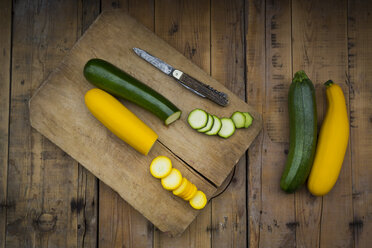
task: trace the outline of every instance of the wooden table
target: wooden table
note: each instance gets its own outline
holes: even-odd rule
[[[237,0],[215,1],[196,0],[188,1],[160,0],[122,1],[76,0],[10,1],[2,0],[0,4],[0,237],[0,247],[223,247],[370,247],[372,240],[372,7],[372,1],[333,0],[329,1],[249,1]],[[121,7],[241,97],[257,108],[263,115],[264,123],[263,130],[237,166],[231,183],[225,192],[212,200],[180,238],[170,238],[164,235],[109,188],[31,127],[29,122],[28,101],[43,80],[61,60],[101,11]],[[324,116],[326,105],[323,83],[330,78],[341,85],[346,96],[351,124],[350,142],[340,177],[334,189],[326,197],[312,197],[305,187],[294,194],[283,194],[278,185],[288,151],[289,139],[287,104],[287,94],[293,72],[304,68],[316,86],[319,126]]]

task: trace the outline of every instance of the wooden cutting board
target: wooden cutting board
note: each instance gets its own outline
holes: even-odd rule
[[[149,30],[122,11],[111,11],[102,13],[81,38],[55,71],[47,79],[30,101],[30,116],[32,126],[70,155],[101,180],[118,192],[120,196],[130,204],[162,231],[175,235],[182,233],[193,220],[200,211],[192,209],[188,203],[162,188],[159,180],[152,177],[149,172],[149,165],[152,159],[159,155],[164,155],[171,158],[174,167],[179,169],[181,173],[206,194],[208,199],[210,199],[257,135],[261,128],[261,117],[255,110]],[[162,94],[178,106],[183,112],[181,119],[167,127],[154,115],[139,107],[124,100],[121,102],[154,130],[159,135],[159,139],[147,156],[142,155],[112,134],[90,114],[84,103],[84,94],[93,86],[86,81],[83,75],[83,67],[88,60],[97,57],[109,61]],[[164,74],[140,58],[131,50],[134,46],[145,50],[213,87],[228,94],[230,102],[227,107],[221,107],[192,93]],[[228,139],[200,134],[189,127],[186,121],[188,113],[195,108],[201,108],[220,117],[229,116],[236,110],[249,112],[255,117],[251,128],[238,130]]]

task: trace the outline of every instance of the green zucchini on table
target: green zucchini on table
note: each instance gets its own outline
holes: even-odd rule
[[[317,137],[317,119],[315,93],[314,86],[307,76],[304,71],[300,71],[295,74],[289,90],[288,102],[289,110],[290,145],[288,157],[280,183],[280,187],[285,191],[289,193],[293,192],[302,185],[303,185],[309,174],[312,166],[314,157]]]
[[[151,112],[168,125],[180,118],[181,112],[175,105],[163,96],[148,86],[144,84],[120,69],[106,61],[101,59],[91,59],[86,64],[84,68],[84,75],[87,80],[94,85],[118,97],[123,98],[136,104]]]

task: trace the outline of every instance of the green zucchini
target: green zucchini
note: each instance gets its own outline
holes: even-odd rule
[[[243,128],[245,125],[246,120],[245,116],[242,112],[236,111],[235,111],[230,118],[232,119],[236,128]]]
[[[309,174],[312,166],[314,157],[317,137],[317,118],[316,107],[315,90],[313,84],[306,75],[304,71],[300,71],[295,74],[289,89],[288,102],[289,115],[290,143],[289,152],[285,168],[280,181],[280,187],[285,191],[289,193],[293,192],[302,185],[303,185]]]
[[[189,115],[187,120],[190,126],[194,129],[199,129],[203,128],[207,125],[209,117],[209,114],[204,111],[205,110],[199,109],[193,109],[195,110],[191,111]]]
[[[175,105],[163,96],[151,88],[110,63],[101,59],[91,59],[86,64],[84,68],[84,75],[87,80],[94,85],[118,97],[123,98],[136,104],[151,112],[168,125],[180,118],[181,112]]]
[[[208,114],[208,121],[205,127],[201,128],[196,131],[203,133],[204,133],[208,131],[212,128],[214,121],[214,119],[212,115]]]

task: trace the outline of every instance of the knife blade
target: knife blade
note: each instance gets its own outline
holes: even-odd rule
[[[196,94],[200,96],[208,99],[222,106],[226,106],[228,103],[228,94],[219,91],[208,85],[201,82],[180,70],[174,68],[170,65],[158,58],[141,49],[137,48],[133,48],[133,51],[140,57],[164,73],[169,76],[173,77],[179,83],[183,86]]]

